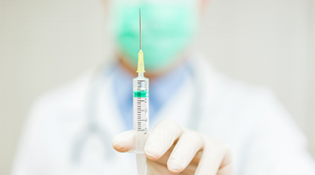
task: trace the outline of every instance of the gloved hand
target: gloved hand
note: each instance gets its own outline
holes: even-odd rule
[[[230,151],[227,145],[218,139],[210,138],[202,134],[182,127],[173,121],[169,120],[164,120],[156,126],[147,139],[144,151],[147,157],[148,171],[148,175],[170,175],[174,173],[179,173],[187,175],[233,175],[232,166],[232,160]],[[115,150],[119,152],[128,152],[132,151],[135,139],[134,138],[134,131],[127,131],[116,136],[113,140],[112,145]]]

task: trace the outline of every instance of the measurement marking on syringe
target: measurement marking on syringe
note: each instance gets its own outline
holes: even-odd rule
[[[141,131],[145,133],[143,134],[147,134],[147,123],[148,121],[147,116],[148,108],[147,110],[148,105],[148,103],[147,105],[148,99],[146,98],[138,98],[140,97],[136,98],[136,107],[137,123],[137,131]]]

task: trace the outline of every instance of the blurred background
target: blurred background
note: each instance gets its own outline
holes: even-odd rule
[[[111,47],[107,34],[106,17],[106,11],[103,0],[0,0],[0,88],[0,175],[9,174],[15,154],[21,130],[27,118],[29,110],[32,104],[41,94],[78,76],[83,72],[91,67],[107,60]],[[208,5],[201,31],[196,46],[208,57],[210,62],[220,71],[231,77],[253,84],[269,87],[286,107],[310,141],[309,150],[315,156],[315,53],[314,38],[315,8],[314,0],[212,0]]]

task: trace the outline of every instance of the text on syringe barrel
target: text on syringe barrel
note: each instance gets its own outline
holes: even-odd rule
[[[148,126],[149,120],[148,115],[149,117],[149,101],[148,92],[146,91],[138,91],[134,92],[133,102],[134,108],[134,115],[133,113],[134,119],[134,129],[136,132],[136,139],[135,152],[138,153],[143,153],[145,144],[148,134],[148,130],[149,130]]]

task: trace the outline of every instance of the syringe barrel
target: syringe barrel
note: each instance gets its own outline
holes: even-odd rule
[[[135,132],[136,130],[136,141],[134,151],[135,149],[135,153],[140,154],[144,154],[144,149],[145,143],[147,139],[149,128],[149,81],[147,78],[143,77],[138,77],[133,80],[133,128]]]

